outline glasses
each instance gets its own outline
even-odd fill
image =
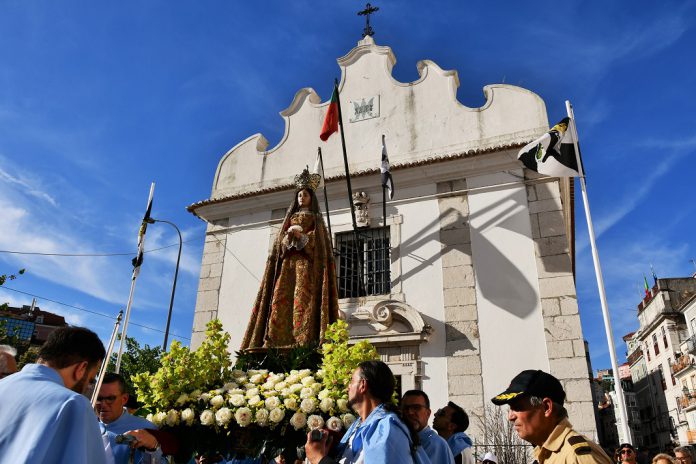
[[[114,395],[110,395],[112,396],[104,396],[106,397],[98,396],[97,398],[97,402],[109,404],[111,404],[115,401],[117,397]]]
[[[632,449],[628,448],[624,449],[621,449],[619,453],[620,455],[627,454],[632,454],[634,451]]]
[[[422,410],[427,408],[427,406],[419,404],[413,404],[409,405],[402,405],[402,410],[407,412],[410,411],[418,412]]]

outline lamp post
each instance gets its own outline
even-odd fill
[[[181,233],[178,227],[172,222],[165,220],[160,220],[152,218],[148,218],[148,223],[152,223],[159,222],[166,223],[174,227],[178,234],[179,240],[179,246],[177,259],[171,295],[168,313],[163,345],[162,350],[166,352],[171,319],[178,275],[183,242]]]

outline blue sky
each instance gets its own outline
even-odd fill
[[[66,315],[70,323],[88,325],[108,340],[114,321],[70,306],[114,316],[126,304],[139,224],[152,180],[156,183],[153,217],[173,221],[181,228],[185,242],[171,332],[190,338],[205,225],[185,210],[185,206],[208,197],[218,159],[233,145],[259,131],[275,146],[285,127],[278,113],[287,107],[298,89],[311,86],[327,101],[334,78],[341,75],[335,60],[357,45],[364,23],[355,13],[365,4],[345,1],[325,2],[135,1],[112,2],[16,0],[0,4],[0,250],[52,253],[129,253],[111,257],[52,257],[0,253],[0,274],[26,267],[27,273],[7,287],[38,296],[40,308]],[[533,90],[545,100],[551,124],[564,117],[566,98],[574,104],[588,178],[588,187],[620,362],[625,358],[621,336],[637,328],[636,310],[644,273],[649,277],[651,262],[660,277],[686,276],[694,272],[696,212],[694,204],[696,68],[694,61],[696,2],[610,2],[504,2],[490,1],[373,2],[382,9],[372,20],[377,44],[391,46],[397,57],[394,76],[403,83],[418,79],[416,61],[430,58],[442,68],[458,70],[461,83],[457,97],[468,107],[484,104],[483,85],[503,82]],[[147,344],[161,344],[176,257],[176,246],[147,254],[136,290],[131,321],[151,328],[133,326],[128,333]],[[577,285],[584,335],[589,340],[594,368],[610,367],[582,206],[577,192]],[[177,243],[175,231],[164,223],[148,228],[147,250]],[[29,305],[31,296],[0,288],[0,300]]]

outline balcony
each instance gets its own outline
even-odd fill
[[[690,355],[684,354],[669,366],[672,374],[675,375],[684,370],[695,365],[694,359]]]
[[[694,390],[684,391],[681,397],[678,398],[679,405],[685,412],[692,410],[696,408],[696,391]]]

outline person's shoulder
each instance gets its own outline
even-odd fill
[[[611,464],[612,462],[608,455],[603,450],[601,447],[583,435],[575,431],[571,428],[565,440],[567,447],[564,453],[572,454],[574,459],[571,459],[570,462],[576,462],[582,464],[596,463],[603,464]]]

